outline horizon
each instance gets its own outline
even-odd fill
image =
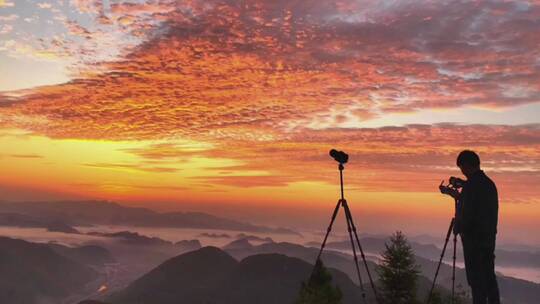
[[[455,163],[458,152],[469,148],[479,153],[484,171],[496,182],[500,194],[499,240],[540,246],[540,235],[534,235],[540,217],[540,78],[539,1],[489,1],[465,2],[443,1],[306,1],[302,2],[249,0],[241,2],[229,1],[22,1],[0,0],[0,169],[0,201],[103,200],[164,211],[199,211],[258,224],[309,229],[325,229],[339,194],[338,164],[327,155],[333,147],[351,155],[345,170],[345,193],[360,232],[387,234],[399,230],[415,234],[443,234],[453,213],[452,199],[439,193],[440,180],[462,175]]]

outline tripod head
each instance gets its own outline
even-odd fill
[[[330,150],[329,154],[333,159],[339,163],[339,165],[338,167],[340,171],[344,170],[344,164],[348,162],[349,156],[344,152],[333,149],[331,150]]]
[[[336,161],[342,165],[348,162],[349,155],[344,152],[333,149],[331,151],[330,149],[329,155]]]

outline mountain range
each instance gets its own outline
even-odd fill
[[[0,225],[9,226],[32,227],[42,227],[47,228],[52,222],[61,221],[70,226],[114,225],[119,226],[158,227],[212,229],[253,232],[265,233],[298,234],[292,230],[284,228],[273,228],[232,220],[198,212],[169,212],[161,213],[148,209],[123,206],[112,202],[100,201],[78,201],[74,202],[63,201],[59,202],[0,202]]]
[[[183,299],[183,303],[290,303],[298,293],[301,282],[307,278],[319,248],[307,247],[298,244],[269,242],[254,246],[248,239],[238,239],[221,248],[206,247],[184,253],[172,243],[166,246],[134,242],[106,243],[101,246],[91,245],[69,247],[58,244],[40,244],[0,237],[0,298],[8,299],[10,304],[75,303],[58,301],[82,290],[90,292],[79,292],[77,297],[70,298],[81,300],[83,295],[111,304],[138,303],[167,304]],[[353,261],[349,254],[332,250],[325,250],[322,259],[333,275],[335,282],[342,290],[345,296],[344,303],[358,301],[360,293]],[[533,283],[503,276],[498,276],[501,292],[506,303],[521,304],[536,304],[540,290],[540,285]],[[429,288],[437,262],[416,255],[416,261],[422,271],[418,281],[418,294],[420,299],[424,298]],[[119,281],[113,276],[102,282],[112,289],[106,293],[94,293],[99,285],[95,283],[100,271],[110,268],[106,265],[117,265],[111,268],[115,273],[125,267],[131,279],[125,280],[125,274],[119,273],[123,280]],[[451,267],[443,263],[438,282],[446,295],[450,284]],[[365,271],[361,270],[364,285],[369,299],[373,298]],[[457,268],[457,283],[466,286],[464,270]],[[377,280],[376,264],[369,260],[368,265],[375,280]],[[84,287],[89,284],[93,286],[90,290]],[[156,256],[152,249],[162,253]],[[199,245],[192,241],[185,244]]]
[[[205,247],[196,251],[190,252],[170,259],[132,283],[125,289],[109,297],[106,301],[113,304],[130,304],[135,303],[146,304],[169,304],[178,303],[179,299],[184,303],[201,303],[240,304],[246,303],[275,304],[292,303],[298,294],[302,282],[309,276],[312,265],[300,259],[293,258],[278,254],[263,254],[251,256],[238,261],[221,249],[214,247]],[[350,280],[346,274],[336,270],[332,270],[333,280],[340,288],[344,296],[343,304],[358,303],[360,296],[359,288]]]
[[[540,268],[540,252],[497,249],[495,253],[496,255],[496,262],[499,266],[522,267],[531,267]],[[409,243],[417,255],[428,259],[437,260],[439,259],[442,249],[432,244],[425,244],[413,241],[409,241]],[[362,237],[360,240],[364,250],[367,252],[376,254],[382,252],[385,248],[385,243],[387,240],[383,237]],[[350,241],[344,240],[345,241],[328,242],[325,247],[338,250],[350,250]],[[450,239],[445,257],[445,261],[450,262],[452,257],[451,250],[452,242]],[[320,243],[314,242],[310,242],[305,245],[315,247],[319,247]],[[457,262],[463,262],[463,258],[461,254],[457,254]],[[458,236],[458,247],[460,247],[460,241]],[[441,245],[444,240],[440,239]]]
[[[312,247],[307,247],[300,245],[286,242],[274,243],[266,243],[259,245],[251,245],[247,240],[237,240],[222,248],[233,256],[238,259],[257,254],[276,253],[298,258],[310,263],[314,262],[320,248]],[[540,284],[539,284],[498,274],[498,280],[502,298],[513,304],[537,304],[540,297]],[[351,255],[338,251],[327,249],[323,252],[322,259],[328,267],[334,268],[347,274],[353,281],[357,283],[357,276],[353,260]],[[421,274],[420,282],[431,282],[438,263],[438,259],[429,259],[421,256],[414,250],[416,262],[420,268]],[[442,287],[449,289],[451,288],[452,267],[444,262],[441,267],[437,282]],[[464,269],[456,267],[456,285],[468,286]],[[378,280],[377,271],[377,267],[370,257],[367,263],[374,280]],[[426,287],[430,284],[424,286],[420,283],[418,293],[421,297],[426,294]],[[367,283],[367,274],[362,264],[361,271],[361,275],[363,279],[363,283]],[[369,247],[367,242],[362,243],[365,251]],[[385,239],[380,239],[383,243]]]

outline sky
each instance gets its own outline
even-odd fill
[[[408,1],[362,0],[318,1],[313,0],[145,1],[72,0],[56,1],[0,0],[0,200],[103,199],[164,210],[200,210],[268,224],[318,227],[327,220],[338,197],[338,166],[327,154],[334,147],[351,155],[345,170],[346,195],[364,230],[382,232],[401,229],[415,233],[444,230],[453,208],[451,199],[438,193],[438,183],[452,175],[461,176],[454,159],[463,148],[479,152],[484,170],[497,183],[501,203],[500,230],[505,239],[540,244],[540,237],[532,234],[540,218],[540,1]]]

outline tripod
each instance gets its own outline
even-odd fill
[[[327,231],[317,257],[316,262],[320,260],[323,251],[340,207],[343,207],[347,223],[347,228],[352,249],[356,269],[361,290],[363,302],[366,303],[366,295],[362,281],[354,239],[357,245],[362,259],[372,288],[377,302],[379,303],[377,292],[360,242],[350,209],[344,197],[343,182],[343,171],[344,169],[343,162],[340,161],[338,168],[340,173],[340,181],[341,197],[338,201],[332,215],[330,223],[327,229]]]
[[[435,286],[437,277],[442,263],[450,236],[453,231],[453,253],[452,276],[451,302],[453,304],[454,304],[455,300],[455,280],[456,258],[456,252],[457,234],[454,230],[455,221],[456,221],[455,215],[451,220],[446,236],[445,241],[436,270],[435,274],[429,294],[427,300],[426,304],[430,304]],[[455,203],[455,210],[457,210],[458,201],[456,198]]]

